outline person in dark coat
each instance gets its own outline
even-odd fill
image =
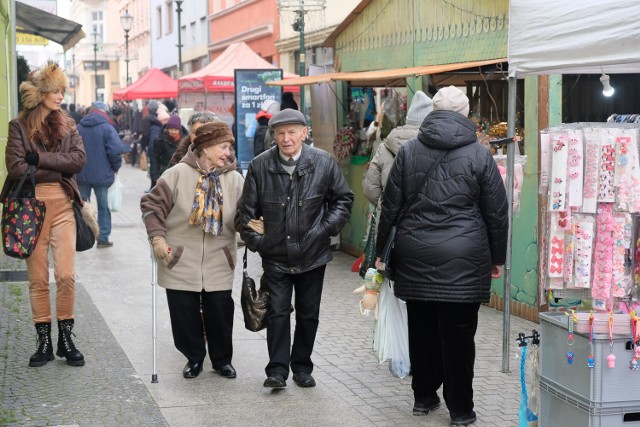
[[[288,108],[296,110],[299,110],[298,104],[295,100],[292,92],[283,92],[281,99],[280,108],[282,110],[288,109]]]
[[[115,175],[121,166],[123,146],[116,130],[114,121],[107,112],[108,106],[100,101],[92,102],[92,110],[79,122],[78,131],[83,140],[86,157],[86,162],[83,169],[77,176],[77,180],[81,196],[87,202],[90,198],[92,189],[95,194],[97,202],[99,232],[97,248],[106,248],[114,245],[109,239],[111,231],[111,213],[108,206],[108,190],[115,180]]]
[[[170,166],[172,158],[182,137],[188,137],[188,133],[181,123],[179,115],[171,115],[161,134],[152,145],[154,151],[151,153],[150,164],[151,188],[154,187],[158,179],[166,169]]]
[[[303,142],[307,135],[306,118],[298,110],[286,109],[273,115],[269,123],[274,130],[277,146],[262,153],[250,163],[235,221],[236,229],[250,250],[260,252],[264,274],[262,278],[270,293],[267,316],[267,343],[270,360],[265,369],[267,377],[263,386],[271,388],[284,388],[291,369],[294,382],[301,387],[314,387],[315,381],[311,374],[314,366],[311,357],[319,321],[320,304],[326,264],[331,261],[330,237],[338,234],[350,217],[354,196],[335,160],[325,151],[307,146]],[[291,301],[295,289],[296,322],[293,345],[290,331]]]
[[[260,110],[256,115],[256,119],[258,123],[254,136],[254,157],[265,151],[267,149],[271,147],[273,142],[268,124],[273,114],[280,111],[280,103],[272,99],[268,99],[263,102]]]
[[[409,343],[415,415],[424,415],[438,407],[440,402],[437,392],[441,385],[453,425],[469,425],[475,421],[472,384],[474,375],[475,349],[475,335],[480,304],[489,301],[491,279],[499,277],[506,257],[508,219],[508,206],[506,192],[496,164],[489,151],[477,142],[475,124],[468,119],[469,101],[464,93],[452,85],[440,90],[433,98],[433,111],[423,121],[417,137],[401,146],[392,166],[384,192],[377,241],[377,255],[381,254],[392,225],[398,225],[392,259],[395,275],[395,296],[406,301],[408,317]],[[427,170],[442,151],[446,153],[422,188],[418,188]],[[414,193],[419,193],[410,207],[404,205]],[[386,267],[378,261],[378,269]]]
[[[69,104],[69,113],[70,115],[74,120],[77,125],[83,117],[83,115],[76,111],[76,106],[74,103],[70,103],[72,104]]]

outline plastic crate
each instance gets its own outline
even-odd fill
[[[541,392],[539,419],[539,425],[545,427],[627,427],[640,426],[640,401],[629,402],[621,406],[612,406],[597,404],[593,402],[586,402],[580,399],[575,399],[541,380],[540,388]]]
[[[640,372],[629,370],[629,363],[633,355],[633,350],[627,349],[631,341],[630,337],[614,336],[613,353],[616,357],[615,368],[609,368],[606,359],[611,352],[608,334],[594,334],[592,354],[588,335],[574,332],[574,344],[568,347],[568,317],[563,313],[541,313],[540,375],[542,381],[567,395],[585,402],[614,404],[620,406],[634,401],[634,406],[640,406]],[[587,359],[591,353],[596,360],[593,368],[588,368]],[[570,348],[574,355],[573,362],[569,365],[566,354]]]

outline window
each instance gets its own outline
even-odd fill
[[[105,42],[103,35],[104,35],[103,30],[103,11],[91,11],[91,32],[99,34],[102,42]]]
[[[221,0],[214,0],[213,8],[213,12],[214,14],[218,12],[220,12],[221,8]]]
[[[166,3],[167,15],[167,25],[166,34],[171,34],[173,31],[173,1],[167,1]]]
[[[210,41],[209,40],[209,27],[206,21],[206,17],[204,17],[200,19],[200,40],[206,42]]]
[[[157,17],[156,22],[157,20],[157,38],[161,38],[162,36],[162,7],[158,6],[156,11]]]
[[[191,40],[195,42],[196,38],[196,23],[195,21],[190,23],[190,30]]]

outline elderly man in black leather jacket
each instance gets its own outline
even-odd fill
[[[275,130],[276,146],[262,153],[251,161],[245,181],[242,197],[238,204],[236,227],[249,249],[261,254],[265,280],[270,294],[267,318],[267,341],[270,360],[265,369],[267,377],[263,386],[273,388],[285,388],[290,366],[295,383],[301,387],[314,387],[316,382],[311,375],[313,368],[311,356],[317,330],[325,267],[332,258],[330,247],[330,237],[338,234],[349,218],[354,196],[336,162],[324,151],[302,144],[307,135],[305,116],[297,110],[286,109],[273,115],[268,125]],[[295,289],[296,328],[292,348],[290,330],[291,297]]]

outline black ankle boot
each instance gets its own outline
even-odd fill
[[[37,351],[30,357],[29,366],[32,367],[39,367],[44,365],[49,361],[53,361],[54,359],[51,336],[51,322],[35,323],[35,326],[37,334]]]
[[[68,319],[66,320],[58,320],[58,326],[59,332],[56,355],[59,357],[65,357],[68,365],[75,366],[84,366],[85,363],[83,354],[76,348],[72,338],[73,333],[74,319]]]

